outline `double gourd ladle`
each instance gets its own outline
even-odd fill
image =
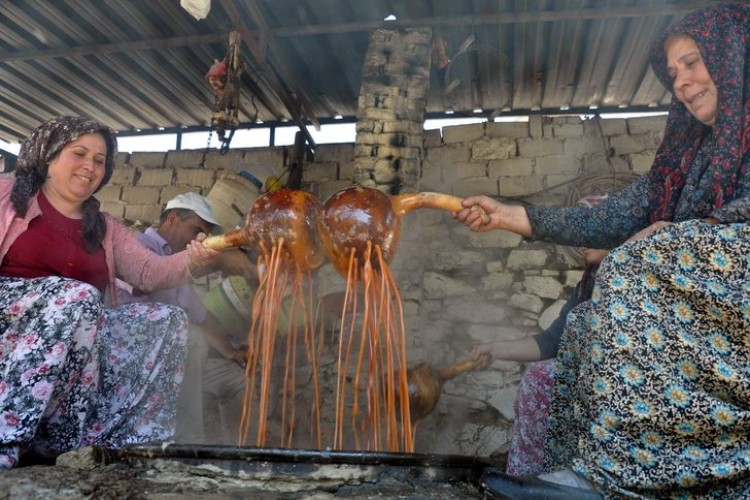
[[[367,245],[380,246],[385,260],[389,262],[395,253],[399,240],[402,215],[423,208],[439,209],[454,212],[462,209],[461,198],[441,193],[422,192],[388,195],[377,189],[361,187],[351,187],[333,194],[322,206],[314,196],[306,192],[286,189],[267,193],[257,199],[249,211],[243,228],[204,240],[203,246],[217,250],[250,245],[273,247],[282,237],[289,253],[302,270],[312,269],[321,265],[326,254],[340,275],[346,276],[352,248],[361,266],[364,262]],[[482,218],[487,221],[487,216],[483,211]]]
[[[245,227],[203,241],[204,246],[219,250],[239,246],[258,245],[266,252],[282,240],[293,261],[304,271],[321,266],[325,253],[339,273],[346,277],[353,248],[359,266],[364,265],[368,246],[380,246],[384,260],[388,262],[394,256],[399,240],[402,215],[423,208],[440,209],[455,212],[462,209],[461,199],[455,196],[431,192],[410,193],[390,196],[376,189],[360,187],[351,187],[333,194],[323,205],[311,194],[301,191],[284,189],[267,193],[256,200],[247,215]],[[438,370],[424,363],[407,370],[410,411],[413,422],[419,421],[433,410],[439,399],[444,382],[460,374],[483,368],[487,364],[485,360],[466,360]],[[378,261],[371,255],[371,264],[376,267]],[[487,222],[487,214],[482,211],[482,218]]]

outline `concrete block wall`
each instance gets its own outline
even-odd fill
[[[246,171],[263,180],[272,175],[280,176],[286,167],[285,160],[287,155],[284,147],[274,148],[255,148],[248,150],[231,150],[225,155],[220,155],[217,151],[189,150],[162,152],[118,153],[113,176],[108,184],[96,194],[104,209],[137,229],[158,223],[159,215],[168,201],[176,195],[190,191],[207,195],[216,182],[224,173]]]
[[[422,209],[402,217],[401,239],[390,268],[399,283],[404,305],[409,365],[427,362],[438,367],[463,359],[475,345],[493,340],[518,338],[541,331],[555,318],[561,306],[581,276],[581,260],[569,249],[543,243],[530,243],[508,232],[472,233],[446,213]],[[617,172],[640,173],[650,168],[666,117],[607,120],[582,120],[576,117],[531,117],[530,122],[473,124],[424,133],[424,154],[417,190],[449,193],[461,197],[482,192],[514,202],[553,205],[565,204],[572,190],[584,178]],[[155,223],[165,202],[180,191],[195,191],[206,195],[223,172],[247,170],[261,180],[284,171],[284,147],[232,150],[226,157],[212,151],[200,168],[201,151],[177,151],[120,156],[112,181],[97,195],[105,208],[131,225]],[[416,444],[417,452],[488,455],[507,451],[513,416],[512,404],[524,364],[497,361],[488,371],[462,375],[446,383],[437,408],[419,424]],[[318,145],[314,163],[305,164],[303,188],[323,201],[334,192],[354,184],[354,144]],[[342,290],[343,281],[327,263],[318,273],[320,293]]]

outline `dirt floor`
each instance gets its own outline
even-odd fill
[[[254,460],[230,467],[220,466],[209,460],[186,460],[157,458],[112,461],[111,457],[103,456],[99,450],[85,449],[60,456],[55,465],[28,465],[0,473],[0,499],[189,499],[193,498],[210,499],[217,498],[291,499],[304,498],[324,500],[342,498],[373,499],[481,499],[486,497],[474,479],[452,480],[439,468],[404,465],[383,467],[376,464],[287,464],[282,466]]]

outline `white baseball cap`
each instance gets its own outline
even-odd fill
[[[166,205],[165,210],[174,209],[178,208],[191,210],[203,220],[215,226],[220,226],[220,224],[215,218],[210,201],[204,197],[194,192],[188,192],[176,196],[169,201]]]

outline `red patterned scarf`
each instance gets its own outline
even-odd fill
[[[750,143],[750,5],[738,3],[720,3],[690,14],[667,30],[653,42],[651,53],[651,66],[659,80],[671,91],[672,82],[668,75],[664,42],[669,35],[682,33],[691,36],[698,45],[707,68],[718,89],[718,106],[716,123],[713,128],[705,126],[692,116],[683,105],[673,96],[662,143],[658,150],[650,174],[651,185],[657,187],[648,195],[653,220],[671,220],[687,176],[688,171],[702,141],[707,139],[711,148],[710,162],[704,174],[711,177],[711,189],[705,193],[704,206],[714,210],[734,198],[739,186],[750,181],[747,177]]]

